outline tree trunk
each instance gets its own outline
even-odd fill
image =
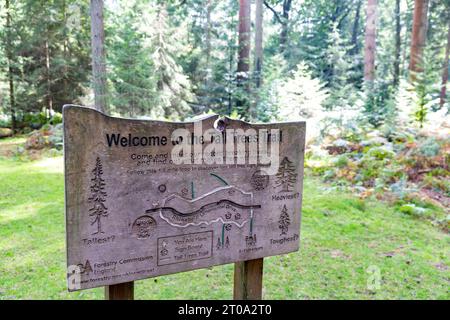
[[[263,58],[263,0],[256,0],[255,17],[255,59],[254,64],[255,76],[255,80],[256,88],[260,88],[262,81],[261,75]]]
[[[281,26],[282,28],[280,36],[280,53],[284,53],[287,47],[288,32],[289,24],[289,16],[291,8],[292,2],[292,0],[284,0],[283,3],[283,7],[282,20],[283,22]]]
[[[103,0],[90,0],[91,22],[91,34],[92,56],[93,81],[95,100],[95,108],[101,112],[105,112],[107,105],[106,72],[105,52],[104,45],[104,30],[103,9],[104,7]]]
[[[422,61],[423,51],[426,44],[426,40],[427,28],[428,24],[427,19],[429,0],[415,0],[413,22],[412,35],[410,57],[410,64],[409,68],[410,72],[410,78],[413,83],[417,79],[416,75],[423,71]]]
[[[375,63],[376,41],[376,32],[377,10],[377,0],[368,0],[366,12],[367,12],[366,24],[365,37],[364,74],[364,78],[366,82],[372,82],[375,78]]]
[[[250,16],[250,8],[251,0],[240,0],[239,17],[239,35],[238,39],[239,43],[239,51],[238,68],[238,72],[248,72],[249,70],[250,43],[250,25],[251,21]]]
[[[257,110],[260,101],[259,88],[261,87],[263,78],[262,75],[263,51],[263,0],[255,0],[255,30],[254,65],[255,90],[254,95],[254,108],[251,110]],[[256,119],[256,113],[251,117]]]
[[[210,64],[211,58],[211,21],[212,5],[212,1],[214,0],[207,0],[206,9],[206,22],[205,31],[206,35],[205,40],[205,45],[204,49],[206,59],[204,71],[204,85],[207,91],[210,87],[211,78],[212,74],[211,69],[211,62]]]
[[[292,4],[292,0],[283,0],[283,10],[281,16],[278,13],[273,7],[271,7],[267,1],[263,1],[264,5],[272,12],[274,17],[281,26],[281,31],[279,41],[279,47],[280,53],[284,53],[286,49],[288,35],[289,23],[289,16]]]
[[[63,1],[63,7],[64,27],[64,37],[63,48],[64,66],[63,87],[64,92],[67,92],[68,82],[67,84],[68,74],[68,70],[67,61],[69,61],[68,56],[68,32],[67,28],[68,28],[67,24],[68,24],[67,10],[67,6],[66,1]]]
[[[46,115],[50,118],[53,112],[53,101],[51,89],[51,82],[50,61],[49,43],[48,38],[48,29],[47,32],[47,37],[45,41],[45,64],[47,87],[47,92],[46,96],[47,104],[47,110]]]
[[[205,48],[206,60],[206,68],[209,68],[211,51],[211,17],[212,5],[211,0],[207,0],[206,15],[206,38],[205,40],[206,44]]]
[[[250,53],[250,40],[251,22],[250,11],[251,0],[240,0],[239,15],[239,33],[238,37],[239,49],[238,55],[237,78],[238,86],[244,89],[237,102],[237,106],[241,108],[244,117],[249,118],[249,101],[248,97],[249,89],[249,84],[248,79],[250,64],[249,65]]]
[[[444,62],[442,76],[442,82],[440,96],[440,107],[443,108],[446,101],[447,82],[449,77],[449,64],[450,44],[450,23],[449,21],[448,32],[447,43]]]
[[[362,0],[359,0],[357,4],[354,22],[352,30],[352,43],[353,47],[351,50],[351,54],[355,54],[358,53],[359,49],[358,40],[359,27],[360,23],[360,14],[362,2]]]
[[[396,0],[395,7],[395,19],[396,25],[395,42],[394,75],[393,83],[395,87],[398,87],[399,83],[400,75],[400,67],[401,45],[401,30],[400,9],[400,0]]]
[[[14,87],[13,72],[12,62],[11,41],[11,23],[10,4],[9,0],[6,0],[5,4],[6,16],[6,51],[8,67],[9,94],[10,102],[11,127],[13,131],[15,131],[17,126],[16,121],[16,117],[15,110],[16,112],[15,101]]]

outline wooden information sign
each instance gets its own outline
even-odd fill
[[[246,261],[296,251],[299,246],[305,136],[305,122],[255,124],[212,116],[193,122],[172,122],[126,119],[110,117],[92,109],[76,106],[65,106],[63,112],[64,128],[65,186],[68,276],[68,286],[70,291],[129,282],[136,280],[224,264]],[[245,265],[239,271],[245,273]]]

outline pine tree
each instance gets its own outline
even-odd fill
[[[56,1],[38,1],[25,0],[18,2],[11,2],[11,11],[13,26],[10,33],[12,45],[7,49],[11,50],[12,62],[11,69],[14,82],[15,108],[18,125],[22,122],[24,113],[42,111],[42,109],[60,111],[63,105],[69,103],[79,104],[89,84],[90,67],[89,22],[88,4],[74,0]]]
[[[151,43],[153,52],[151,56],[154,66],[154,74],[156,78],[156,85],[157,89],[153,101],[155,105],[160,107],[162,112],[159,114],[152,113],[152,116],[163,117],[167,119],[176,120],[185,118],[189,111],[189,102],[194,100],[191,90],[191,84],[188,77],[184,74],[182,68],[175,59],[179,44],[174,37],[168,21],[166,5],[163,1],[158,1],[156,8],[156,16],[153,23],[153,32]]]
[[[163,112],[158,108],[160,107],[148,102],[156,95],[156,81],[153,72],[153,66],[150,58],[151,52],[145,45],[145,33],[139,30],[138,23],[142,17],[140,13],[144,9],[135,4],[129,8],[123,10],[121,14],[113,17],[116,28],[114,39],[109,47],[109,62],[111,65],[111,70],[110,77],[113,87],[111,100],[112,110],[122,115],[127,114],[131,117],[152,115]]]
[[[300,63],[292,73],[292,76],[280,83],[278,91],[279,98],[278,105],[281,109],[278,115],[281,119],[293,119],[293,117],[308,118],[315,116],[323,111],[322,105],[328,94],[324,88],[324,84],[317,78],[313,78],[311,73],[305,63]]]
[[[284,205],[281,213],[279,219],[279,229],[281,230],[281,234],[279,235],[283,235],[287,234],[290,223],[291,224],[288,212],[286,205]]]
[[[412,100],[414,108],[414,119],[419,125],[422,129],[425,122],[426,122],[426,118],[429,111],[429,104],[432,99],[430,93],[431,90],[430,85],[429,77],[427,76],[429,69],[425,62],[425,57],[422,57],[422,62],[420,65],[425,67],[420,67],[422,72],[416,74],[412,83],[414,86],[414,90],[415,94]]]
[[[335,24],[333,28],[328,41],[328,46],[325,53],[327,63],[327,67],[324,75],[327,80],[327,88],[329,91],[329,97],[324,101],[324,106],[327,110],[346,109],[353,107],[358,97],[356,88],[354,84],[351,80],[355,78],[352,63],[349,59],[350,55],[348,54],[351,49],[351,45],[344,39],[343,39],[340,34]]]
[[[102,177],[103,173],[102,163],[99,157],[97,157],[96,162],[96,166],[92,171],[93,177],[91,180],[93,183],[90,188],[91,190],[91,195],[88,200],[92,204],[92,208],[89,209],[90,212],[89,215],[92,219],[91,225],[97,224],[97,230],[94,234],[104,233],[102,229],[101,219],[108,216],[108,210],[104,204],[106,200],[107,193],[104,191],[105,187],[105,182]]]
[[[366,81],[364,88],[365,92],[364,102],[361,115],[363,121],[368,123],[374,127],[378,127],[390,119],[394,118],[395,114],[394,101],[392,93],[393,88],[390,81],[386,81],[383,79],[377,79],[372,81]]]
[[[296,182],[297,178],[297,176],[295,172],[295,168],[291,161],[286,157],[281,161],[278,171],[276,175],[276,187],[280,187],[282,188],[280,192],[290,192]]]
[[[412,77],[411,84],[413,88],[409,103],[413,108],[413,118],[422,129],[427,120],[427,115],[432,111],[436,111],[439,107],[439,78],[440,66],[433,61],[435,61],[434,57],[437,55],[440,48],[435,48],[429,46],[422,51],[421,62],[416,67],[421,71],[417,73]]]

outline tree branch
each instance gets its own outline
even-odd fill
[[[178,7],[182,6],[186,4],[187,0],[182,0],[177,4],[174,5],[177,7]]]
[[[276,19],[280,24],[284,25],[284,23],[278,14],[267,2],[268,1],[264,1],[264,5],[271,11],[272,11],[273,14]]]
[[[289,14],[290,8],[291,10],[292,0],[285,0],[283,3],[283,17],[285,17],[286,18]]]
[[[343,13],[341,15],[337,24],[337,28],[340,29],[342,24],[344,20],[348,15],[350,12],[351,8],[347,8],[347,10]]]

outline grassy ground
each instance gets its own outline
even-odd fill
[[[372,201],[362,201],[349,194],[325,191],[319,182],[307,177],[305,183],[300,252],[265,259],[264,272],[264,299],[450,299],[450,259],[449,255],[450,237],[425,220],[419,220],[395,211],[383,203]],[[67,293],[65,278],[65,243],[62,157],[57,157],[28,162],[17,161],[0,156],[0,299],[101,299],[104,293],[100,288],[74,293]],[[233,265],[227,265],[207,269],[144,280],[136,282],[136,299],[232,299],[232,287]]]
[[[18,145],[25,143],[26,139],[26,137],[22,135],[21,136],[17,136],[9,138],[5,138],[0,140],[0,157],[11,157],[14,155],[14,151],[16,150]]]

